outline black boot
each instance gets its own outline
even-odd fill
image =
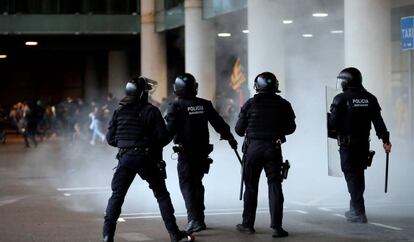
[[[351,210],[347,211],[346,210],[345,214],[344,214],[346,219],[349,219],[355,216],[356,216],[355,212]]]
[[[106,235],[105,237],[104,235],[103,242],[114,242],[113,236]]]
[[[188,234],[192,234],[192,233],[201,231],[206,229],[206,224],[204,222],[196,220],[191,220],[187,225],[186,230]]]
[[[178,242],[182,240],[183,239],[187,239],[188,234],[186,233],[188,232],[182,231],[178,231],[178,232],[174,234],[170,234],[170,236],[171,242]]]
[[[253,227],[249,227],[242,224],[237,224],[236,227],[237,230],[243,233],[252,234],[256,233],[255,232],[255,229]]]
[[[274,231],[272,235],[272,237],[276,238],[277,237],[286,237],[288,236],[288,232],[286,231],[282,228],[276,228],[278,229],[274,229]]]
[[[351,218],[352,217],[356,216],[356,213],[351,201],[350,200],[349,210],[344,213],[346,214],[344,214],[347,219]]]
[[[350,213],[349,216],[350,217],[346,217],[348,222],[355,223],[367,223],[368,221],[365,213],[361,213],[363,214],[354,214],[353,217]]]

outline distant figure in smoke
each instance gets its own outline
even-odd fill
[[[108,93],[106,99],[105,106],[104,104],[104,109],[106,109],[111,113],[117,108],[118,104],[118,100],[114,97],[112,93]]]
[[[111,146],[118,147],[119,151],[117,156],[119,163],[113,177],[111,185],[112,189],[112,195],[108,202],[103,229],[104,241],[113,241],[116,227],[116,223],[119,217],[124,199],[129,188],[137,173],[142,179],[147,181],[157,200],[164,223],[169,233],[172,242],[180,241],[188,236],[184,231],[180,231],[176,223],[173,206],[165,184],[165,164],[162,160],[162,148],[171,141],[170,135],[168,133],[163,119],[158,108],[148,103],[148,92],[153,88],[155,82],[143,77],[133,79],[126,84],[126,97],[120,101],[120,106],[113,114],[106,137],[108,142]]]
[[[22,113],[19,110],[19,104],[14,104],[10,111],[9,116],[11,125],[12,125],[16,132],[16,135],[18,135],[20,131],[19,128],[19,121],[22,117]]]
[[[104,115],[104,110],[95,106],[93,112],[90,113],[89,116],[91,118],[91,122],[89,127],[92,131],[92,138],[90,142],[91,145],[95,145],[96,141],[96,139],[98,136],[101,142],[102,140],[102,143],[105,139],[105,134],[102,132]]]
[[[76,104],[71,97],[67,97],[65,102],[63,104],[64,112],[64,116],[66,124],[66,134],[69,139],[72,140],[75,132],[76,114],[77,105]]]
[[[244,170],[244,181],[246,188],[244,196],[244,209],[242,217],[242,223],[236,226],[239,231],[250,234],[255,233],[254,227],[257,205],[258,188],[261,171],[264,169],[267,177],[267,181],[269,189],[269,202],[271,222],[271,226],[274,230],[273,237],[287,237],[289,233],[282,228],[283,208],[284,199],[282,189],[282,155],[281,144],[286,141],[285,136],[293,133],[296,128],[295,119],[295,115],[290,103],[278,95],[279,91],[279,84],[274,74],[267,72],[263,72],[256,77],[254,81],[254,87],[257,93],[253,98],[248,99],[242,108],[235,129],[236,133],[241,136],[245,136],[245,140],[243,146],[243,152],[245,157]]]
[[[4,129],[6,123],[7,117],[5,113],[3,108],[2,107],[0,103],[0,144],[4,144],[6,141],[6,133]]]
[[[206,229],[204,210],[204,188],[202,181],[204,174],[208,173],[209,168],[212,161],[208,156],[213,149],[212,145],[209,144],[209,137],[208,122],[221,136],[221,138],[227,140],[232,148],[237,149],[237,143],[230,131],[230,127],[217,112],[210,101],[196,97],[198,90],[198,84],[193,75],[186,73],[177,77],[174,84],[174,93],[179,97],[171,103],[168,109],[166,117],[168,130],[174,137],[175,148],[178,153],[178,163],[177,167],[181,192],[185,201],[187,212],[188,224],[186,228],[187,233],[199,232]]]
[[[41,119],[42,115],[40,108],[35,102],[32,102],[28,107],[25,112],[24,117],[24,124],[23,133],[25,144],[25,145],[28,149],[30,146],[29,140],[31,140],[32,141],[34,146],[37,147],[38,143],[36,139],[38,125]]]
[[[358,69],[351,67],[345,69],[340,72],[337,78],[341,85],[343,92],[334,97],[328,116],[328,131],[329,137],[337,139],[340,147],[341,168],[345,176],[345,178],[351,198],[350,203],[350,209],[344,214],[349,222],[363,223],[367,223],[367,220],[363,196],[365,188],[364,170],[369,166],[369,155],[371,121],[373,123],[378,137],[383,140],[383,147],[386,153],[391,152],[391,145],[387,129],[380,112],[381,108],[375,96],[365,90],[362,84],[362,75]]]

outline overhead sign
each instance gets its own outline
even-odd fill
[[[400,24],[401,26],[401,49],[404,50],[409,50],[414,49],[414,16],[408,16],[410,17],[405,17],[401,18]]]

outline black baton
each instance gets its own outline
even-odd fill
[[[386,163],[385,178],[385,193],[387,193],[388,183],[388,176],[389,160],[389,152],[386,152]]]
[[[244,163],[240,157],[240,156],[237,150],[235,148],[234,150],[239,162],[240,162],[241,166],[241,178],[240,187],[239,200],[242,200],[243,192],[243,188],[244,172]]]

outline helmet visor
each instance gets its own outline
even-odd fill
[[[151,94],[152,94],[156,91],[158,84],[158,82],[154,80],[146,78],[145,78],[146,80],[145,91]]]
[[[336,90],[341,90],[343,89],[342,84],[342,83],[347,81],[346,79],[342,78],[337,78],[336,86]]]

